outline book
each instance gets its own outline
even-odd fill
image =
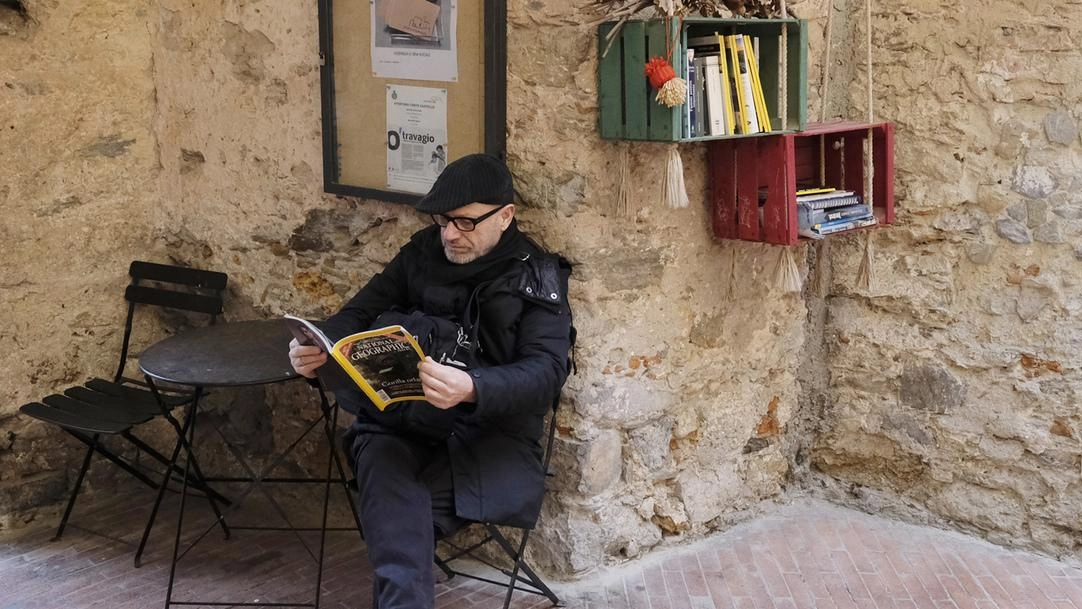
[[[697,54],[692,62],[696,73],[696,80],[694,88],[689,88],[689,96],[694,96],[696,108],[695,121],[692,127],[692,132],[695,137],[701,137],[707,135],[706,124],[706,117],[705,92],[704,83],[705,79],[704,64],[704,58]]]
[[[819,188],[809,188],[797,190],[795,194],[799,197],[802,196],[837,192],[837,189],[832,187],[821,187]]]
[[[317,369],[317,374],[328,391],[354,388],[362,390],[381,412],[390,404],[401,401],[425,399],[419,375],[418,366],[425,356],[415,338],[399,324],[352,334],[333,343],[313,322],[287,314],[285,320],[288,328],[300,344],[317,346],[329,354],[331,361]]]
[[[686,71],[687,91],[687,96],[686,111],[684,115],[684,129],[685,137],[694,137],[698,135],[695,129],[696,116],[698,111],[696,95],[698,72],[695,62],[695,50],[692,48],[688,48],[686,54],[686,62],[685,67]]]
[[[857,194],[851,191],[839,191],[836,193],[826,193],[821,195],[799,196],[796,197],[796,202],[798,206],[804,206],[810,209],[823,209],[839,207],[863,203],[862,198]]]
[[[821,236],[824,236],[840,232],[876,225],[879,222],[875,216],[855,219],[845,219],[821,224],[810,227],[813,232]]]
[[[758,61],[756,53],[750,36],[743,35],[744,47],[747,54],[749,70],[751,77],[753,94],[757,117],[759,119],[760,129],[764,133],[772,131],[769,115],[761,82],[759,78]]]
[[[733,85],[736,92],[739,133],[746,134],[760,133],[760,128],[756,113],[751,77],[748,65],[748,58],[744,49],[743,36],[731,35],[726,37],[731,55]]]
[[[707,111],[708,124],[707,135],[723,135],[727,133],[725,129],[726,122],[723,108],[721,78],[718,55],[709,55],[704,58],[705,99]]]
[[[719,66],[722,77],[722,103],[725,116],[725,134],[736,134],[736,123],[733,102],[732,82],[726,58],[724,40],[723,36],[715,32],[715,36],[718,46],[722,50],[719,62]]]
[[[865,204],[857,204],[832,208],[816,209],[798,203],[797,209],[798,215],[798,228],[809,228],[816,225],[843,219],[856,219],[871,216],[873,211]]]

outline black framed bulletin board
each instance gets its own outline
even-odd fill
[[[506,0],[319,0],[324,190],[330,193],[414,204],[448,162],[470,153],[485,152],[503,157],[506,141]]]

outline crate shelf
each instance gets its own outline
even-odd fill
[[[826,186],[858,192],[867,202],[869,193],[865,192],[865,153],[870,149],[872,170],[872,204],[880,225],[892,224],[894,220],[894,196],[893,125],[889,123],[834,122],[808,125],[806,130],[796,133],[767,134],[763,137],[712,141],[708,143],[708,166],[712,228],[716,237],[790,245],[798,244],[796,196],[798,185]]]
[[[670,21],[668,33],[663,20],[627,21],[605,56],[601,56],[608,44],[607,36],[616,24],[608,21],[599,26],[599,62],[598,69],[599,132],[603,139],[615,139],[682,142],[758,137],[804,129],[807,121],[807,22],[799,19],[724,19],[699,17]],[[744,34],[758,39],[759,67],[765,99],[773,124],[785,127],[766,134],[689,137],[684,119],[685,105],[668,108],[654,100],[655,95],[644,74],[644,66],[651,56],[666,56],[666,38],[676,41],[672,62],[679,77],[687,78],[686,62],[679,59],[686,56],[688,37],[712,36],[716,32],[722,34]],[[786,117],[781,117],[780,85],[782,76],[780,67],[781,39],[783,30],[786,34]]]

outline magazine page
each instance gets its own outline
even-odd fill
[[[333,357],[342,364],[381,411],[390,403],[406,400],[424,400],[424,395],[419,376],[418,366],[424,356],[412,335],[400,326],[390,326],[345,337],[336,343],[332,352]]]
[[[333,350],[333,345],[323,332],[311,321],[290,315],[285,315],[285,323],[299,344],[317,346],[330,355]],[[336,361],[328,356],[328,362],[316,369],[316,374],[326,391],[339,391],[347,389],[358,389],[357,383],[353,379]]]

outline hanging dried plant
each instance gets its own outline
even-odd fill
[[[600,21],[613,21],[617,24],[608,32],[606,40],[607,44],[602,53],[603,57],[618,35],[624,23],[646,11],[653,10],[659,16],[678,19],[691,15],[700,15],[706,17],[724,17],[731,16],[753,18],[775,18],[782,15],[781,0],[592,0],[586,8],[598,15]]]
[[[732,16],[762,18],[770,18],[779,17],[781,13],[780,0],[595,0],[587,6],[605,20],[624,21],[648,9],[656,9],[658,14],[673,17],[683,17],[696,14],[706,17]]]

